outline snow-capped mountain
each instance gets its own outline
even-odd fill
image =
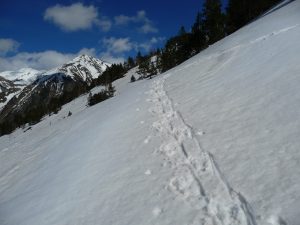
[[[64,76],[68,76],[74,80],[86,82],[86,83],[91,84],[92,80],[95,79],[101,75],[111,64],[103,61],[99,59],[84,54],[79,56],[75,58],[69,62],[61,66],[61,67],[50,70],[42,74],[42,75],[47,77],[52,76],[58,74],[64,74]]]
[[[5,101],[0,112],[0,123],[9,123],[11,124],[6,126],[14,126],[21,121],[24,122],[35,121],[42,116],[54,110],[57,110],[63,104],[75,98],[90,89],[93,80],[100,76],[110,64],[90,56],[82,55],[59,67],[43,73],[35,73],[35,71],[29,70],[20,70],[24,72],[27,71],[27,73],[14,73],[10,72],[4,73],[6,77],[10,77],[14,81],[22,79],[28,81],[28,85],[22,88],[20,92],[15,92],[15,96],[10,96],[9,101]],[[35,76],[36,78],[33,82],[31,81]]]
[[[33,82],[39,77],[40,77],[43,72],[30,68],[22,68],[22,69],[15,71],[5,71],[0,73],[0,111],[8,102],[11,99],[16,95],[19,94],[22,89]]]
[[[6,79],[11,81],[16,85],[20,86],[24,86],[28,85],[37,79],[37,77],[41,75],[43,72],[44,71],[40,71],[30,68],[23,68],[17,71],[5,71],[0,73],[0,76],[5,78]]]

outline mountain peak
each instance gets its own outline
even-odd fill
[[[44,75],[51,75],[59,73],[63,73],[66,76],[70,76],[68,77],[79,79],[89,84],[93,81],[91,80],[98,78],[111,64],[103,61],[94,57],[90,56],[86,54],[83,54],[76,57],[70,61],[64,64],[60,67],[50,70],[43,74]]]
[[[79,55],[72,60],[73,61],[88,60],[94,59],[95,58],[91,56],[86,54],[82,54],[80,55]]]

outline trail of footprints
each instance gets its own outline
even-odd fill
[[[288,225],[281,217],[274,215],[268,218],[264,218],[260,215],[256,219],[250,205],[242,195],[231,188],[215,162],[212,154],[204,150],[201,146],[197,138],[205,134],[204,132],[200,131],[195,132],[184,120],[180,113],[175,110],[171,100],[164,89],[164,85],[165,79],[169,76],[168,74],[154,82],[150,91],[150,97],[147,101],[152,102],[155,106],[149,110],[154,116],[160,118],[152,124],[156,131],[158,131],[163,141],[158,151],[164,158],[164,165],[169,165],[174,169],[174,174],[169,183],[168,188],[175,193],[177,197],[182,199],[199,211],[191,225],[251,225],[257,225],[259,220],[262,224],[282,225]],[[240,45],[236,46],[223,52],[224,53],[240,47],[266,40],[271,37],[299,27],[299,23],[271,33],[267,35],[260,37],[244,45]],[[199,62],[191,63],[175,71],[178,72]],[[143,143],[147,144],[149,141],[148,136]]]
[[[169,182],[168,189],[175,193],[177,199],[181,199],[195,209],[199,211],[191,224],[212,225],[255,225],[257,224],[251,208],[243,196],[232,189],[222,175],[215,162],[212,155],[208,152],[204,151],[196,137],[197,134],[193,131],[193,128],[186,124],[180,113],[175,110],[171,101],[164,89],[166,76],[155,81],[150,91],[150,98],[154,105],[150,110],[159,120],[153,123],[154,130],[158,131],[162,139],[162,143],[158,151],[163,156],[165,161],[173,168],[174,174]]]

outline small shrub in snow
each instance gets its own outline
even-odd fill
[[[135,76],[133,74],[131,77],[131,82],[135,82],[136,80]]]

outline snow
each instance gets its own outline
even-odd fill
[[[0,73],[0,76],[4,77],[4,78],[9,80],[14,81],[14,84],[21,85],[27,85],[33,82],[42,72],[31,68],[23,68],[17,71],[5,71]]]
[[[12,98],[20,93],[20,91],[16,91],[18,92],[10,93],[10,94],[6,96],[6,101],[4,102],[0,102],[0,110],[2,110],[2,109]]]
[[[132,69],[125,77],[114,82],[117,90],[116,96],[92,107],[86,107],[88,95],[83,95],[68,104],[57,114],[45,117],[42,122],[29,128],[20,129],[9,135],[0,137],[0,224],[37,225],[76,224],[80,225],[105,224],[134,224],[245,225],[299,225],[300,191],[300,140],[300,103],[300,66],[299,61],[300,41],[300,1],[293,1],[250,24],[177,67],[153,79],[130,82],[131,75],[135,74],[136,68]],[[99,91],[103,87],[97,87],[93,92]],[[73,116],[67,116],[70,110]]]
[[[86,67],[91,73],[94,79],[97,78],[98,78],[99,75],[98,72],[95,67],[90,64],[93,63],[99,65],[102,71],[105,71],[107,67],[111,66],[111,64],[103,61],[99,59],[86,55],[82,55],[73,59],[72,62],[76,64],[74,65],[80,65]]]
[[[55,68],[44,73],[45,76],[51,75],[59,73],[63,73],[68,76],[73,77],[74,77],[74,72],[81,77],[83,81],[88,81],[89,78],[95,79],[99,77],[106,69],[108,67],[112,65],[99,59],[86,55],[80,55],[69,62],[65,64],[61,67]]]

